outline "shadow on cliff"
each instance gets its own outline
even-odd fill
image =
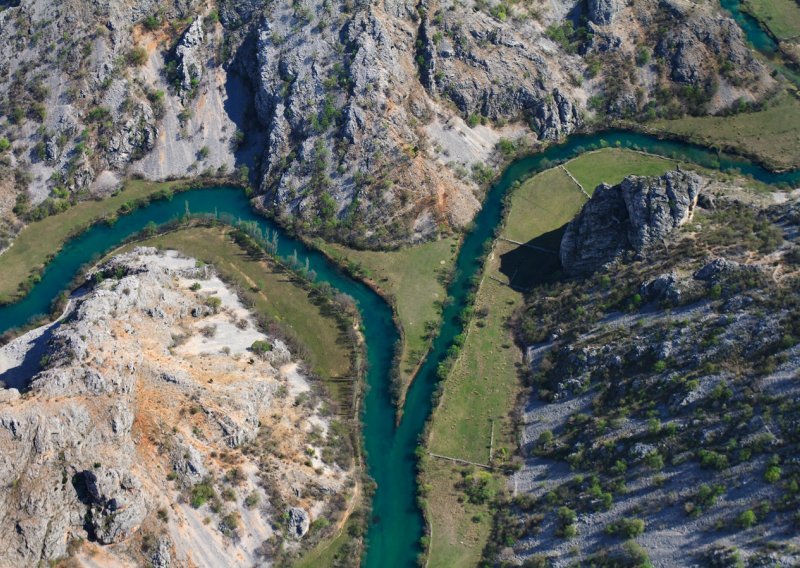
[[[500,256],[500,271],[515,288],[526,290],[534,286],[557,279],[561,276],[561,265],[558,253],[562,236],[566,228],[566,224],[559,228],[541,235],[505,253]]]
[[[258,119],[255,107],[255,92],[254,87],[248,77],[240,72],[236,67],[233,66],[227,70],[227,76],[225,87],[227,96],[224,106],[225,112],[243,136],[241,139],[232,141],[236,166],[239,170],[244,167],[248,168],[250,182],[253,183],[256,179],[256,175],[261,157],[267,143],[267,133]]]
[[[0,384],[4,384],[6,388],[13,388],[23,392],[28,388],[31,380],[40,370],[43,357],[47,354],[49,342],[60,323],[56,323],[50,327],[40,336],[29,344],[30,346],[22,362],[18,366],[11,368],[0,374]]]

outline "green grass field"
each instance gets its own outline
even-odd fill
[[[475,312],[487,311],[485,317],[474,316],[459,359],[446,379],[444,393],[433,418],[428,449],[432,453],[487,464],[491,444],[495,460],[514,451],[516,442],[510,418],[520,387],[519,372],[523,363],[521,350],[515,344],[509,324],[512,315],[524,302],[524,294],[508,284],[525,289],[560,268],[556,254],[513,244],[500,238],[496,243],[485,267],[486,272],[476,297]],[[432,527],[429,567],[472,566],[478,564],[491,528],[491,513],[488,506],[465,503],[463,491],[458,487],[465,466],[428,456],[422,477],[428,488],[428,512]],[[580,210],[587,198],[560,166],[541,173],[529,179],[513,192],[503,237],[557,252],[560,241],[560,231]],[[672,168],[675,163],[620,149],[606,149],[581,156],[565,165],[571,173],[589,188],[602,182],[619,183],[627,174],[658,175]],[[504,485],[505,479],[495,472],[495,482],[498,488]]]
[[[538,174],[527,180],[512,194],[510,207],[503,236],[509,239],[524,243],[551,230],[550,218],[570,220],[576,209],[580,208],[587,199],[576,184],[562,168],[557,167]]]
[[[348,533],[348,522],[336,536],[327,540],[321,542],[293,564],[293,568],[327,568],[333,566],[337,560],[341,560],[342,550],[352,537]]]
[[[18,287],[31,273],[44,265],[50,255],[58,251],[73,233],[108,215],[117,212],[121,205],[127,201],[148,197],[159,191],[172,188],[181,182],[156,183],[137,180],[131,180],[125,184],[124,190],[115,195],[100,201],[83,201],[63,212],[32,223],[26,226],[15,239],[12,246],[0,258],[0,302],[8,302],[17,298],[19,294]]]
[[[758,158],[775,167],[784,168],[793,168],[800,167],[800,102],[793,95],[785,94],[771,107],[759,112],[739,114],[727,117],[688,117],[676,120],[656,121],[650,125],[657,130],[680,135],[700,144],[730,147]]]
[[[429,568],[475,567],[479,564],[483,548],[490,534],[492,522],[492,515],[487,504],[473,504],[464,498],[464,493],[455,483],[462,478],[462,473],[466,468],[451,462],[430,457],[425,464],[424,481],[428,487],[427,512],[433,523],[433,529],[428,564]],[[504,479],[496,476],[492,483],[496,491],[500,489]]]
[[[584,154],[566,163],[565,167],[585,189],[590,195],[600,183],[617,184],[630,174],[649,176],[661,175],[670,170],[675,168],[677,162],[656,156],[652,156],[629,150],[614,148],[608,148]]]
[[[266,261],[253,260],[235,243],[227,235],[227,230],[216,228],[191,228],[162,235],[125,246],[122,251],[137,246],[152,246],[162,249],[174,249],[214,266],[224,280],[233,282],[242,290],[246,299],[253,302],[256,311],[265,314],[291,331],[307,349],[307,363],[324,379],[334,379],[347,376],[350,370],[350,351],[343,341],[335,320],[310,300],[308,292],[296,283],[292,275]],[[340,385],[339,381],[334,381],[334,385]]]
[[[430,343],[425,325],[430,321],[437,328],[440,316],[439,303],[446,298],[446,290],[441,276],[452,268],[456,256],[458,241],[455,236],[390,252],[360,251],[329,243],[314,243],[343,264],[352,263],[356,265],[356,270],[376,283],[384,292],[395,299],[398,319],[404,330],[404,340],[400,365],[400,371],[403,384],[401,396],[403,397],[417,367],[427,352]]]
[[[800,5],[794,0],[747,0],[745,4],[749,12],[768,27],[771,32],[780,40],[786,40],[800,37]]]

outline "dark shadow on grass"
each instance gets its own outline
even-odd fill
[[[562,236],[566,228],[566,224],[559,228],[541,235],[500,256],[500,272],[507,277],[509,281],[516,289],[528,289],[534,286],[557,279],[561,273],[561,266],[558,253]]]

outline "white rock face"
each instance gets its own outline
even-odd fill
[[[42,370],[27,368],[28,379],[0,392],[0,477],[15,487],[0,498],[0,536],[6,545],[0,552],[0,566],[33,565],[66,556],[68,543],[77,537],[92,542],[77,554],[101,553],[95,547],[115,544],[101,554],[128,555],[153,564],[252,566],[256,551],[267,538],[302,538],[312,518],[307,514],[304,523],[274,531],[272,499],[317,515],[329,515],[333,496],[342,490],[351,473],[317,458],[327,445],[327,418],[321,415],[298,363],[280,339],[263,334],[239,300],[208,267],[197,268],[195,260],[146,248],[113,258],[99,269],[106,277],[87,294],[74,300],[69,315],[43,332],[32,333],[0,349],[0,378],[24,364],[25,354],[41,348]],[[145,558],[137,539],[142,535],[159,535],[158,545]],[[247,351],[255,340],[270,342],[274,347],[265,359]],[[217,514],[207,508],[224,493],[237,496],[221,503]],[[311,403],[295,404],[295,391]]]

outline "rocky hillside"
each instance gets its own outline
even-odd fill
[[[0,209],[5,239],[17,229],[16,220],[36,218],[68,207],[72,199],[112,191],[125,176],[138,175],[153,179],[206,173],[228,175],[237,167],[237,179],[256,182],[261,204],[303,230],[362,245],[385,246],[429,237],[443,226],[467,224],[478,207],[494,149],[500,138],[525,139],[525,144],[556,139],[609,117],[649,117],[723,111],[740,101],[761,100],[773,85],[766,68],[753,57],[734,21],[722,16],[716,3],[678,0],[627,3],[622,0],[563,0],[522,4],[496,0],[443,0],[368,2],[219,0],[215,6],[190,0],[107,0],[103,2],[22,0],[0,10],[0,34],[8,51],[0,66]]]
[[[70,556],[92,565],[213,566],[252,565],[291,556],[307,539],[315,540],[342,515],[353,480],[352,450],[348,437],[322,410],[322,405],[305,378],[303,368],[280,339],[264,335],[238,299],[207,267],[197,268],[194,260],[150,249],[141,249],[113,259],[94,275],[89,291],[72,301],[63,319],[49,328],[33,331],[0,349],[0,381],[7,383],[0,393],[0,473],[4,486],[0,503],[0,565],[30,566]]]
[[[674,171],[661,178],[628,178],[616,187],[602,186],[566,230],[561,246],[566,268],[581,276],[558,280],[533,290],[517,320],[520,341],[527,347],[529,393],[520,409],[521,468],[512,476],[507,503],[499,508],[486,559],[535,566],[634,566],[651,565],[796,566],[799,561],[800,468],[797,461],[800,372],[800,202],[769,205],[768,200],[728,188],[692,174]],[[597,232],[591,256],[581,257],[575,249],[588,227]],[[646,226],[649,243],[636,238]]]

